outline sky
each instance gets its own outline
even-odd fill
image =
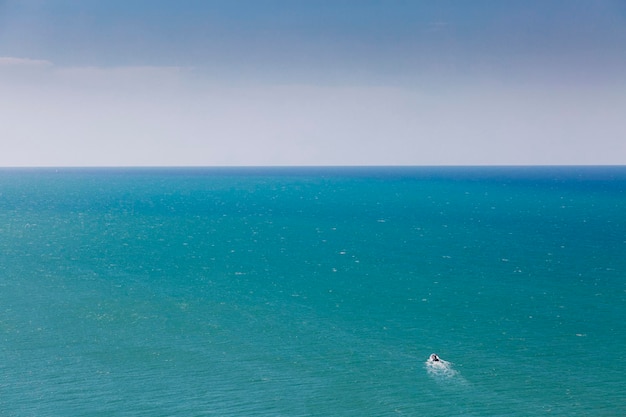
[[[338,165],[626,165],[626,0],[617,0],[147,0],[0,0],[0,166],[195,166]]]

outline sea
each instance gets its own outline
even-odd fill
[[[0,168],[0,416],[375,416],[626,416],[626,167],[325,167],[223,168]],[[441,363],[427,362],[431,353],[439,354]]]

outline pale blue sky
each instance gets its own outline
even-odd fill
[[[626,164],[626,2],[619,0],[518,1],[412,0],[187,0],[171,1],[125,0],[0,0],[0,145],[0,166],[74,165],[275,165]]]

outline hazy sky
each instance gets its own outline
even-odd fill
[[[0,166],[253,165],[626,164],[626,0],[189,0],[0,0]]]

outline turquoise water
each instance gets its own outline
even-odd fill
[[[626,171],[624,167],[568,168],[428,168],[104,169],[0,169],[0,414],[4,416],[496,416],[612,416],[626,413]],[[433,368],[425,361],[435,351],[449,364]]]

